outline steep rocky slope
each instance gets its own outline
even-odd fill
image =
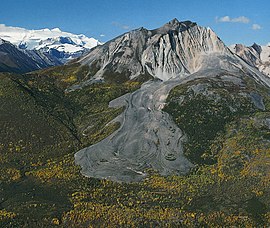
[[[89,74],[89,78],[101,79],[110,77],[113,75],[127,80],[138,76],[148,74],[162,80],[167,80],[184,74],[188,74],[197,71],[201,66],[201,56],[205,54],[217,52],[218,53],[226,53],[228,50],[223,43],[210,28],[204,28],[191,21],[179,22],[176,18],[160,28],[153,30],[148,30],[144,28],[137,29],[122,35],[112,40],[101,46],[94,48],[90,53],[79,60],[82,65],[88,65],[92,70]]]

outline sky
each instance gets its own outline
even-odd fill
[[[156,29],[176,17],[180,21],[189,20],[193,21],[200,25],[212,28],[223,41],[228,45],[237,43],[241,43],[247,45],[251,45],[255,42],[264,45],[270,43],[270,0],[264,0],[161,0],[57,0],[1,0],[0,7],[0,23],[9,26],[23,27],[28,29],[59,28],[63,31],[71,32],[77,34],[83,34],[98,39],[103,42],[107,41],[130,30],[142,27],[149,29]]]

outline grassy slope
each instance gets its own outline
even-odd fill
[[[188,84],[176,87],[170,94],[168,99],[170,103],[166,106],[165,110],[173,116],[175,121],[188,136],[188,141],[185,146],[185,155],[193,162],[199,164],[207,163],[208,164],[215,162],[214,157],[206,156],[208,154],[204,154],[205,158],[204,160],[201,155],[209,150],[210,146],[217,135],[224,133],[227,124],[246,115],[251,115],[256,112],[256,109],[252,103],[250,98],[243,95],[243,93],[248,93],[249,89],[237,86],[230,82],[225,82],[213,80],[200,79],[188,83]],[[194,92],[193,88],[200,88],[199,91]]]
[[[166,111],[172,114],[175,121],[188,135],[196,147],[186,144],[187,154],[194,162],[200,164],[188,176],[163,178],[150,169],[148,179],[141,183],[127,184],[114,183],[109,181],[82,177],[79,172],[79,167],[75,166],[73,160],[74,152],[87,145],[97,142],[114,130],[117,126],[104,126],[121,111],[107,108],[108,101],[138,87],[140,83],[128,82],[119,85],[113,84],[102,84],[91,86],[85,89],[65,94],[61,89],[72,82],[67,82],[75,69],[70,68],[60,75],[59,71],[51,73],[33,74],[23,77],[16,75],[2,75],[0,94],[1,114],[0,121],[5,125],[5,131],[1,132],[1,147],[0,224],[7,227],[34,227],[73,226],[78,227],[101,226],[156,226],[175,225],[196,226],[228,226],[237,225],[256,226],[270,223],[269,203],[269,144],[266,140],[270,131],[259,121],[270,115],[269,101],[266,92],[251,81],[249,88],[261,90],[267,110],[263,112],[257,109],[246,99],[231,100],[233,95],[238,96],[237,92],[229,90],[232,86],[228,86],[228,91],[222,90],[213,82],[213,89],[224,99],[216,103],[204,96],[190,96],[181,107],[178,102],[181,96],[186,95],[189,85],[176,87],[169,96]],[[238,101],[241,108],[233,116],[228,109],[228,103]],[[193,129],[193,125],[199,127],[201,134],[208,137],[200,137]],[[213,128],[206,128],[210,122]]]
[[[57,182],[53,185],[45,184],[28,173],[41,169],[47,169],[48,163],[59,162],[68,156],[69,161],[73,163],[73,154],[80,149],[100,140],[117,128],[117,124],[106,127],[104,126],[119,114],[123,109],[111,109],[107,107],[109,101],[137,88],[140,84],[135,82],[125,83],[121,85],[111,84],[100,84],[85,88],[83,91],[77,91],[66,94],[62,88],[62,79],[56,81],[55,77],[37,74],[20,75],[10,74],[1,74],[0,97],[1,126],[0,137],[0,164],[0,184],[0,220],[6,225],[15,213],[16,217],[12,224],[26,224],[51,224],[51,220],[55,216],[61,217],[62,212],[72,208],[68,195],[70,193],[69,186],[62,182],[63,186]],[[64,177],[69,178],[74,174],[65,173]],[[55,169],[52,175],[56,175],[59,170]],[[31,212],[35,208],[35,213]]]

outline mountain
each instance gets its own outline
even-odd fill
[[[0,38],[0,72],[6,72],[25,73],[27,72],[61,64],[58,60],[54,59],[50,56],[35,50],[27,51],[29,50],[25,51],[19,49],[14,45],[9,42],[4,40]]]
[[[166,24],[162,27],[154,30],[148,30],[144,28],[140,28],[124,34],[110,41],[103,45],[93,49],[86,55],[77,62],[83,65],[88,65],[93,71],[89,76],[99,79],[108,78],[111,74],[120,76],[125,79],[133,78],[138,76],[147,74],[163,80],[167,80],[177,75],[185,73],[188,74],[197,71],[200,67],[200,55],[215,52],[227,52],[225,45],[223,43],[210,28],[204,28],[199,26],[195,23],[189,21],[179,22],[176,18]]]
[[[270,199],[269,172],[270,136],[270,78],[229,50],[211,29],[201,27],[192,22],[179,22],[175,19],[156,30],[139,29],[134,30],[93,49],[88,55],[62,65],[25,74],[14,74],[0,73],[0,139],[0,227],[51,227],[59,225],[63,227],[221,227],[269,227]],[[94,54],[98,60],[95,65]]]
[[[72,59],[80,56],[94,47],[101,44],[99,41],[93,38],[89,38],[84,35],[77,35],[70,33],[61,31],[59,28],[50,29],[32,30],[28,30],[23,28],[15,27],[11,27],[0,24],[0,38],[8,41],[15,45],[22,50],[33,50],[37,51],[43,55],[50,56],[55,59],[59,62],[63,64]]]
[[[259,45],[255,43],[252,46],[248,47],[244,45],[240,44],[237,44],[230,46],[231,51],[238,55],[250,65],[257,68],[258,69],[263,73],[269,76],[270,76],[270,45],[264,46]]]
[[[245,79],[250,77],[252,81],[256,80],[265,87],[270,86],[270,79],[257,71],[231,52],[211,29],[202,27],[190,21],[180,22],[175,19],[155,30],[149,30],[142,28],[132,31],[93,49],[86,55],[80,58],[77,62],[84,66],[88,66],[93,75],[88,75],[90,81],[100,80],[117,82],[135,80],[146,74],[161,81],[155,82],[151,81],[145,84],[135,92],[110,103],[110,107],[126,107],[125,111],[115,121],[120,123],[120,128],[109,137],[98,143],[76,153],[75,160],[82,168],[82,173],[87,176],[102,178],[107,178],[118,181],[137,181],[146,177],[144,171],[149,167],[159,171],[163,175],[187,173],[200,159],[201,153],[208,148],[200,147],[189,156],[184,156],[185,146],[192,135],[186,133],[171,120],[170,116],[161,112],[166,103],[165,101],[171,89],[178,85],[195,82],[201,78],[203,87],[194,83],[194,93],[200,94],[204,86],[213,91],[215,84],[228,84],[228,90],[234,86],[239,87],[238,92],[232,97],[223,97],[223,94],[217,94],[212,98],[217,101],[221,99],[226,100],[235,99],[239,101],[242,93],[244,97],[249,97],[249,103],[255,105],[257,109],[264,109],[264,105],[261,101],[261,96],[255,92],[248,93],[240,86],[247,87]],[[239,111],[240,104],[230,106],[230,115]]]

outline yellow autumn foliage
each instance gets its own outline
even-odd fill
[[[0,211],[0,221],[6,220],[7,219],[11,219],[15,218],[16,214],[12,212],[10,212],[4,209],[3,209],[1,210]]]
[[[8,182],[15,181],[21,178],[21,175],[19,170],[14,168],[0,168],[0,181],[6,181]]]

